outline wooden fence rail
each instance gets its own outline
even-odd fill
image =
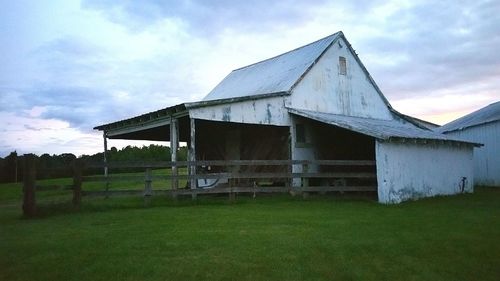
[[[221,193],[244,193],[293,192],[299,193],[310,192],[349,191],[376,191],[376,184],[364,185],[334,185],[328,184],[311,185],[310,180],[319,179],[323,180],[336,179],[346,180],[351,179],[376,181],[375,161],[367,160],[203,160],[201,161],[184,161],[172,162],[168,161],[156,162],[135,162],[103,163],[86,163],[87,167],[96,168],[96,167],[112,169],[131,168],[141,168],[146,170],[164,168],[186,168],[187,172],[192,171],[191,167],[196,167],[195,171],[201,167],[209,167],[213,170],[227,170],[220,172],[203,171],[193,174],[149,175],[145,186],[151,186],[151,181],[164,180],[172,180],[171,186],[178,186],[178,180],[196,181],[204,179],[227,180],[228,185],[205,189],[192,188],[165,190],[161,192],[170,194],[174,197],[178,195],[189,195]],[[87,176],[83,178],[84,182],[110,182],[140,180],[144,177],[133,175],[112,175],[106,176]],[[370,167],[373,171],[367,172],[349,171],[333,172],[310,172],[312,166],[317,168],[326,166],[335,167]],[[275,166],[281,166],[287,171],[269,172],[240,172],[236,169],[250,166],[258,167]],[[281,180],[281,185],[260,187],[257,183],[267,180]],[[301,180],[299,187],[293,184],[293,180]],[[108,193],[115,195],[121,193],[115,190]],[[246,185],[241,185],[241,180],[246,180]],[[143,193],[155,194],[154,190]],[[128,190],[123,194],[135,193]],[[298,167],[297,171],[293,173],[294,167]],[[88,191],[87,195],[92,194]],[[98,194],[107,194],[102,192]]]
[[[100,162],[86,163],[86,168],[102,168],[106,167],[111,168],[167,168],[175,166],[176,167],[187,167],[194,166],[198,167],[203,166],[279,166],[302,165],[313,165],[346,166],[375,166],[376,162],[371,160],[200,160],[196,161],[179,161],[175,162],[169,161],[141,162],[130,162],[126,161],[122,162],[112,162],[108,163]]]
[[[23,187],[24,194],[23,205],[23,211],[26,216],[32,216],[36,214],[35,191],[40,191],[54,189],[72,190],[73,194],[72,202],[76,206],[80,205],[82,196],[102,196],[133,195],[144,196],[145,204],[149,204],[151,196],[164,195],[175,197],[182,195],[190,195],[194,198],[199,194],[208,194],[227,193],[232,199],[236,193],[297,193],[343,191],[376,191],[375,161],[367,160],[229,160],[191,161],[131,162],[91,163],[84,163],[78,159],[73,163],[73,185],[36,185],[36,168],[34,164],[34,158],[27,157],[25,162],[26,170]],[[109,189],[111,183],[123,181],[144,181],[144,190],[121,190]],[[131,169],[145,170],[144,175],[112,174],[113,169]],[[199,180],[212,180],[225,182],[211,188],[195,188]],[[89,182],[105,182],[104,190],[91,191],[85,190],[84,185]],[[88,175],[84,176],[86,171],[93,168],[103,168],[109,171],[106,176]],[[153,189],[153,181],[164,180],[171,181],[170,189]],[[173,169],[173,174],[153,175],[152,170],[169,168]],[[196,184],[187,184],[185,188],[177,188],[181,179],[189,183],[195,181]],[[189,174],[178,174],[179,168],[186,168]],[[252,171],[251,167],[262,169],[267,171]],[[355,184],[345,184],[353,180]]]

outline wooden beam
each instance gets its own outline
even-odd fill
[[[200,160],[196,162],[196,166],[219,166],[223,167],[236,165],[241,166],[283,166],[308,164],[311,165],[338,166],[375,166],[377,162],[370,160]],[[124,161],[120,162],[110,163],[107,166],[111,168],[162,168],[175,166],[180,167],[186,166],[190,163],[186,161],[176,161],[175,163],[170,161],[146,161],[142,162],[134,161]],[[87,163],[87,167],[92,168],[104,167],[103,163]]]
[[[152,190],[152,171],[149,167],[145,172],[145,179],[144,198],[144,204],[145,206],[149,206],[151,202]]]
[[[107,176],[108,174],[107,157],[107,131],[103,131],[104,149],[103,155],[104,169],[104,176]]]
[[[170,126],[170,139],[171,161],[174,163],[178,162],[177,161],[177,153],[179,142],[179,134],[178,119],[172,118],[171,117]],[[173,190],[177,189],[178,187],[178,178],[175,177],[178,175],[178,169],[177,165],[173,164],[171,168],[172,174],[173,177],[171,182],[172,184],[171,186]]]
[[[194,118],[190,118],[190,143],[189,156],[189,160],[191,163],[189,170],[191,176],[195,176],[196,174],[196,142],[195,144],[196,138],[196,131],[195,124],[196,122]],[[191,189],[196,189],[197,187],[197,180],[195,179],[191,179],[191,185],[190,183]],[[196,200],[196,193],[193,193],[192,197]]]

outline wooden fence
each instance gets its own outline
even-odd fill
[[[151,196],[162,195],[167,195],[174,198],[184,195],[195,197],[200,194],[229,194],[229,199],[234,199],[237,193],[250,193],[254,196],[258,193],[289,193],[306,195],[311,192],[372,192],[377,190],[376,184],[375,161],[359,160],[218,160],[206,161],[148,162],[84,163],[78,160],[73,163],[73,184],[69,187],[73,192],[73,204],[79,206],[82,196],[102,196],[133,195],[143,196],[146,203],[150,201]],[[30,216],[36,212],[35,196],[36,176],[34,161],[31,157],[27,157],[25,169],[24,192],[23,208],[25,215]],[[114,174],[84,176],[86,170],[96,168],[106,169],[111,172],[115,169],[131,168],[144,170],[144,175]],[[111,183],[122,181],[138,181],[144,181],[144,189],[129,190],[109,188]],[[91,182],[103,182],[103,190],[93,191],[82,189],[82,185]],[[198,184],[199,180],[210,180],[217,183],[211,188],[199,188]],[[161,175],[153,175],[152,170],[170,168],[173,173]],[[153,182],[169,180],[171,185],[153,189]],[[180,179],[188,183],[184,188],[179,186]],[[186,169],[187,174],[180,174],[181,167]]]

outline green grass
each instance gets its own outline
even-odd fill
[[[200,197],[196,203],[186,198],[176,202],[163,197],[154,197],[151,207],[144,207],[142,198],[84,198],[81,209],[74,209],[61,194],[39,196],[40,210],[44,215],[36,219],[21,218],[20,185],[0,185],[0,280],[500,280],[500,189],[480,188],[473,194],[434,198],[390,206],[378,204],[368,199],[324,196],[312,196],[305,200],[297,197],[277,196],[239,197],[236,203],[229,203],[225,197]]]

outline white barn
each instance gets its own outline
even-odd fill
[[[414,119],[399,113],[392,108],[341,31],[327,37],[280,55],[233,71],[216,86],[202,101],[181,104],[135,117],[99,126],[95,128],[104,132],[104,138],[136,139],[170,141],[175,149],[179,140],[189,143],[190,160],[253,159],[332,160],[372,160],[376,162],[376,182],[379,203],[398,203],[405,200],[473,191],[473,148],[477,144],[434,132]],[[301,167],[295,165],[292,172],[300,172]],[[314,172],[321,167],[310,167],[309,172]],[[292,186],[300,185],[300,181],[293,181]],[[173,148],[172,160],[177,159]]]
[[[476,185],[495,186],[500,186],[500,101],[498,101],[449,123],[442,126],[436,129],[437,132],[444,133],[451,136],[473,142],[485,144],[484,146],[475,150],[474,155],[474,182]]]

